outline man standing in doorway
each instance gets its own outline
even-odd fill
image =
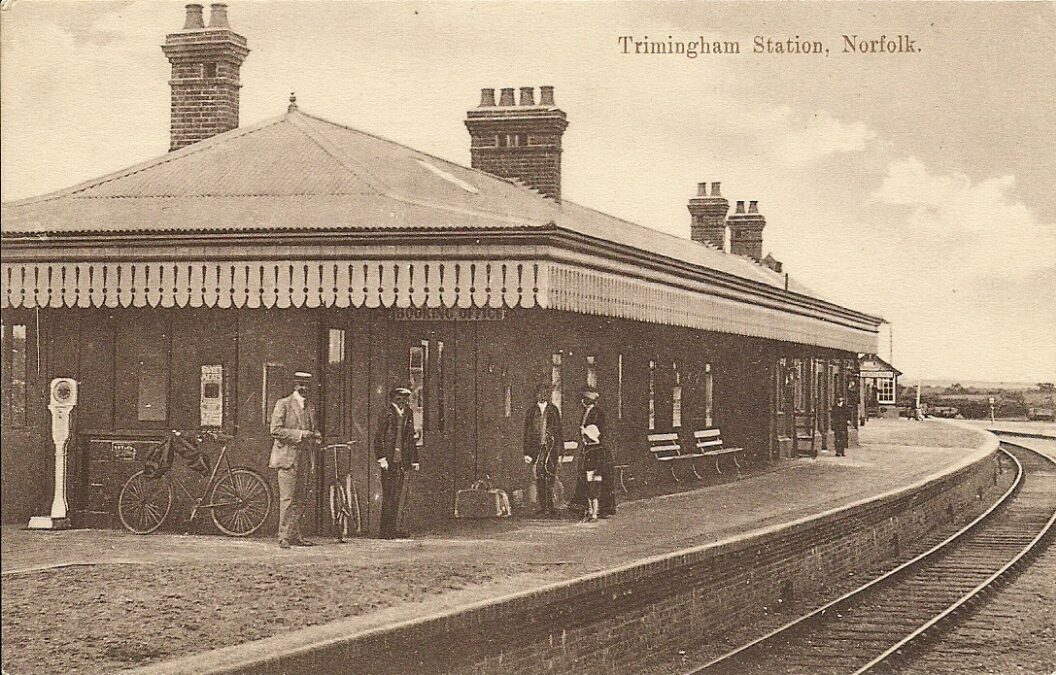
[[[315,410],[310,400],[312,375],[306,372],[295,372],[293,390],[290,395],[277,401],[271,418],[270,433],[274,440],[268,467],[277,469],[279,492],[279,546],[284,549],[293,546],[313,546],[312,542],[301,536],[300,521],[307,504],[313,461],[312,453],[321,439],[321,434],[317,431]]]
[[[848,445],[848,425],[850,424],[852,412],[847,405],[843,396],[838,396],[835,405],[831,408],[830,413],[831,425],[835,435],[835,448],[837,457],[841,457],[845,456],[845,452]]]
[[[397,528],[404,484],[407,470],[417,471],[419,467],[413,412],[410,404],[411,390],[403,387],[397,387],[390,392],[390,404],[381,416],[374,436],[374,451],[381,473],[383,499],[380,529],[380,537],[384,539],[409,538],[409,534]]]
[[[561,445],[561,422],[560,411],[550,400],[551,389],[548,385],[542,384],[535,389],[535,404],[530,406],[525,416],[524,431],[524,462],[532,464],[536,483],[539,507],[538,515],[549,517],[556,515],[553,491]]]

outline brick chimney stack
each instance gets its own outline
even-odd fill
[[[758,212],[758,201],[751,201],[746,213],[743,201],[738,201],[735,213],[728,218],[728,224],[730,228],[730,249],[731,254],[746,256],[758,262],[762,262],[762,232],[766,224],[765,217]]]
[[[471,137],[471,167],[505,178],[515,179],[555,201],[560,201],[562,136],[568,124],[565,112],[557,108],[554,99],[553,86],[542,86],[540,90],[539,104],[535,104],[534,87],[520,87],[519,105],[515,100],[515,88],[503,88],[496,106],[494,89],[482,89],[481,102],[478,107],[467,112],[465,123]]]
[[[204,26],[201,4],[187,4],[185,24],[181,31],[167,35],[162,49],[172,66],[170,83],[171,97],[170,151],[175,150],[238,127],[239,113],[240,67],[249,52],[245,38],[229,28],[226,4],[211,4],[209,26]]]
[[[695,241],[712,246],[720,251],[724,249],[726,226],[726,216],[729,209],[729,202],[720,194],[720,182],[711,183],[711,196],[707,192],[707,182],[698,183],[698,195],[689,200],[688,209],[691,215],[691,238]]]

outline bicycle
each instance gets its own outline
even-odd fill
[[[329,487],[329,502],[331,519],[337,535],[337,543],[344,543],[347,536],[351,533],[358,534],[362,533],[362,527],[358,495],[351,473],[352,457],[352,446],[358,442],[353,440],[345,443],[337,443],[326,445],[321,451],[325,453],[328,449],[333,452],[334,473],[333,482]],[[342,480],[339,474],[337,453],[340,448],[345,448],[348,452],[348,470]]]
[[[169,474],[168,467],[171,462],[153,470],[146,468],[132,475],[123,486],[118,501],[118,515],[125,528],[136,534],[149,534],[159,529],[171,513],[174,481],[193,504],[187,523],[194,523],[201,510],[210,509],[213,523],[225,535],[239,537],[251,535],[261,527],[269,515],[272,501],[271,492],[265,479],[255,470],[242,466],[231,466],[226,457],[227,445],[232,436],[218,432],[204,431],[194,436],[195,444],[190,443],[181,432],[174,430],[153,455],[170,458],[174,443],[179,453],[203,462],[203,475],[207,470],[209,478],[201,497],[195,498],[179,479]],[[201,452],[198,446],[206,439],[222,443],[217,462],[210,467],[208,456]]]

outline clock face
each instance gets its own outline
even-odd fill
[[[55,388],[54,393],[56,401],[60,403],[65,403],[72,399],[72,388],[68,382],[59,382]]]

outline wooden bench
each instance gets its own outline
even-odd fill
[[[698,452],[687,452],[682,446],[678,433],[654,433],[647,436],[650,451],[656,460],[667,466],[675,482],[681,482],[675,466],[688,464],[694,476],[699,480],[703,478],[698,472],[693,461],[705,455]]]
[[[716,472],[722,475],[721,460],[725,457],[731,457],[738,474],[742,466],[739,459],[743,454],[745,449],[738,447],[724,447],[720,430],[716,428],[698,431],[694,432],[694,436],[697,456],[714,458]]]

